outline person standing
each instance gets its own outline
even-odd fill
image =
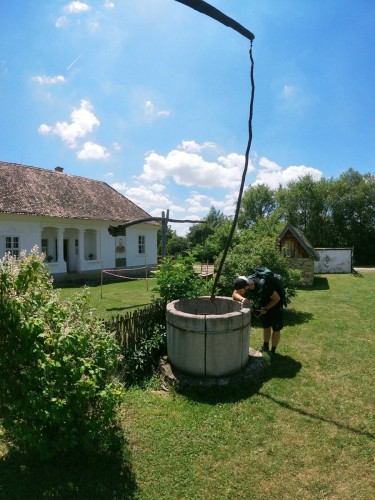
[[[254,276],[239,276],[234,283],[234,290],[232,294],[233,299],[244,304],[244,306],[251,307],[252,305],[250,298],[254,293],[258,296],[260,309],[254,312],[256,316],[260,316],[263,328],[263,344],[259,351],[268,353],[271,359],[274,359],[280,341],[281,331],[283,328],[283,306],[280,296],[272,282],[267,282],[266,280],[257,278]]]

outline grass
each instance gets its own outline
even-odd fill
[[[374,499],[374,432],[373,360],[375,352],[373,336],[375,320],[374,298],[375,272],[366,271],[359,277],[351,275],[324,275],[317,277],[313,287],[300,291],[287,313],[277,360],[267,365],[259,377],[236,386],[206,389],[176,389],[167,393],[160,390],[154,379],[148,387],[135,387],[127,391],[119,416],[128,442],[126,455],[122,461],[104,462],[97,456],[87,463],[83,460],[68,461],[62,458],[60,464],[46,464],[41,467],[27,457],[6,455],[5,447],[0,465],[0,498],[40,498],[53,496],[57,498],[214,499],[244,498],[265,499]],[[261,346],[261,327],[254,325],[251,332],[251,347]],[[138,294],[136,285],[132,295]]]
[[[87,287],[90,294],[90,306],[94,309],[95,314],[103,318],[119,315],[123,315],[136,309],[142,308],[150,303],[152,299],[156,294],[154,290],[156,284],[155,280],[136,280],[132,281],[123,281],[101,285],[91,285]],[[68,300],[73,294],[82,292],[82,287],[65,287],[59,289],[60,295],[63,300]]]
[[[282,335],[278,360],[267,368],[261,377],[240,386],[207,391],[194,389],[166,394],[153,390],[132,389],[127,394],[122,416],[125,433],[128,437],[139,498],[196,498],[203,499],[244,498],[287,499],[292,498],[373,499],[374,433],[373,410],[374,306],[375,273],[368,272],[359,277],[348,275],[319,276],[313,288],[301,291],[286,315],[286,326]],[[256,348],[261,345],[261,328],[254,327],[251,334],[251,345]]]

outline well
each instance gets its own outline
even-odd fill
[[[215,297],[212,301],[209,296],[176,300],[167,305],[167,341],[168,359],[172,367],[184,373],[200,377],[218,377],[233,374],[241,371],[247,365],[249,358],[250,331],[251,313],[249,308],[242,308],[242,304],[228,297]]]

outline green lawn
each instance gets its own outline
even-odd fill
[[[85,287],[89,290],[90,296],[90,304],[96,315],[105,318],[118,315],[123,315],[135,309],[141,308],[150,303],[152,299],[156,294],[154,290],[157,282],[153,279],[146,280],[120,281],[119,282],[101,285],[96,285]],[[68,300],[73,294],[82,292],[82,287],[65,287],[58,290],[63,300]]]
[[[374,498],[374,376],[375,272],[367,271],[358,277],[351,275],[323,275],[316,278],[314,287],[300,291],[286,315],[286,324],[278,351],[279,357],[263,371],[257,380],[249,380],[240,385],[215,389],[194,389],[165,392],[160,390],[155,381],[146,388],[128,389],[120,414],[122,426],[128,442],[125,464],[80,460],[40,465],[23,456],[7,456],[4,448],[0,468],[0,498],[65,498],[210,499],[352,499],[369,500]],[[132,282],[130,294],[140,305],[146,301],[137,288],[144,282]],[[255,325],[251,331],[251,347],[258,348],[261,344],[261,329]],[[128,307],[122,303],[106,304],[104,310]],[[116,300],[125,294],[125,288],[113,293]]]
[[[135,389],[128,391],[123,410],[123,426],[128,438],[139,498],[177,498],[221,499],[225,498],[284,499],[296,498],[374,499],[374,450],[372,446],[375,432],[373,419],[374,401],[373,387],[375,303],[375,273],[366,272],[361,278],[350,275],[317,276],[315,288],[301,291],[291,306],[279,349],[279,359],[266,370],[258,381],[217,391],[191,390],[187,392],[167,394],[158,391]],[[261,329],[257,327],[251,331],[251,346],[257,348],[261,345]]]

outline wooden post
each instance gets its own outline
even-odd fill
[[[165,211],[162,211],[162,257],[164,258],[166,255],[166,239],[167,229],[169,217],[169,209],[168,209],[165,217]]]
[[[148,290],[148,282],[147,267],[147,262],[145,258],[145,271],[146,287],[147,292]]]
[[[166,212],[162,211],[162,249],[161,253],[163,258],[165,257],[166,253],[166,232],[165,217],[165,213]]]

